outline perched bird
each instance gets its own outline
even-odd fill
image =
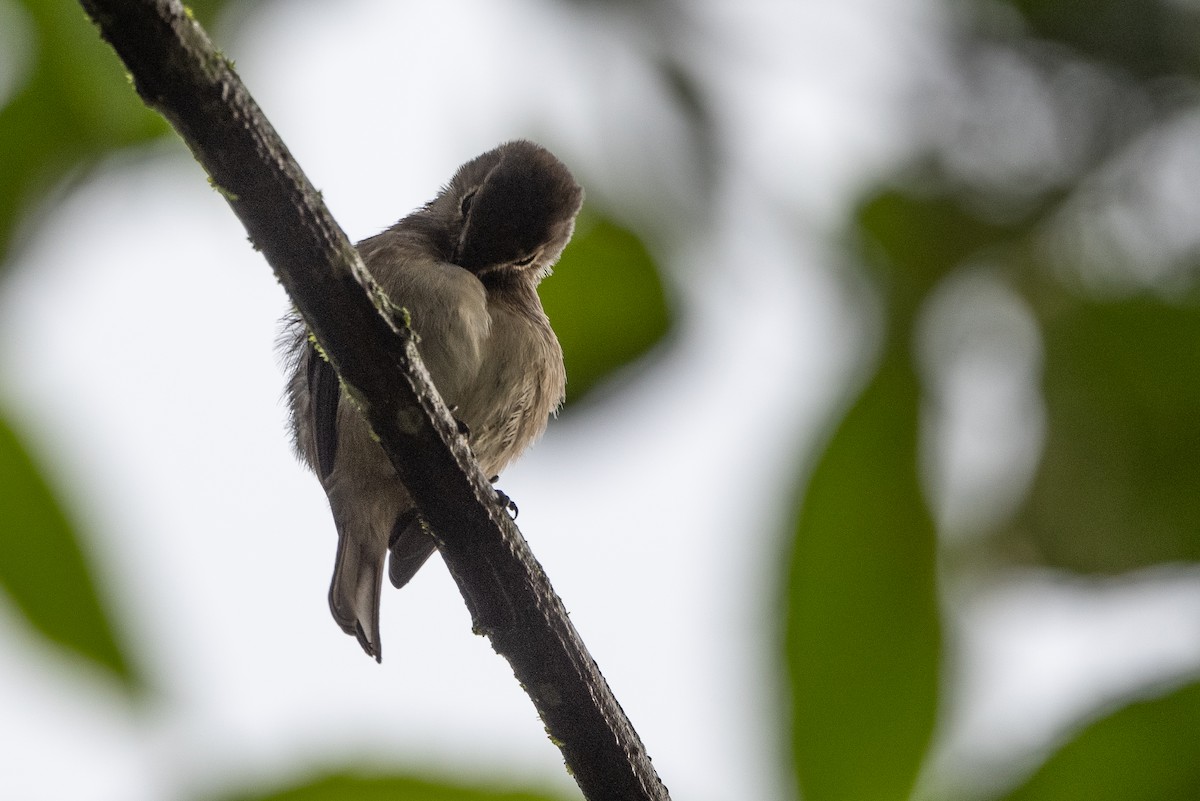
[[[570,239],[584,193],[567,169],[550,151],[522,139],[502,145],[462,165],[436,198],[383,232],[356,245],[367,269],[392,302],[408,310],[421,356],[436,387],[466,433],[474,453],[487,475],[496,475],[541,435],[564,397],[565,375],[562,352],[535,291]],[[342,391],[336,373],[309,338],[304,322],[294,313],[285,318],[284,342],[290,371],[288,395],[295,448],[301,459],[316,473],[328,497],[339,539],[329,601],[333,617],[345,632],[355,635],[367,654],[380,660],[379,607],[384,559],[390,549],[390,579],[397,588],[407,583],[435,549],[402,482],[362,417]]]

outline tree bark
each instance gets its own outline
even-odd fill
[[[169,120],[244,224],[254,246],[264,254],[346,386],[360,406],[419,509],[434,530],[437,545],[470,610],[475,631],[489,637],[495,650],[508,660],[586,798],[592,801],[668,800],[668,794],[638,737],[566,614],[564,606],[512,520],[507,515],[429,379],[403,315],[374,285],[352,246],[226,59],[180,3],[169,0],[80,0],[125,63],[143,100]]]

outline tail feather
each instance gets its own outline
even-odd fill
[[[381,646],[379,633],[380,595],[385,552],[374,553],[366,546],[372,543],[354,542],[351,537],[341,535],[339,539],[335,569],[329,595],[330,609],[335,620],[345,632],[355,636],[367,654],[381,662]]]

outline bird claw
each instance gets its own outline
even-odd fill
[[[505,493],[501,490],[495,489],[497,503],[507,511],[511,512],[512,517],[515,521],[519,514],[519,509],[516,503]],[[494,482],[496,478],[490,480]]]

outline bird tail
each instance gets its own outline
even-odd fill
[[[385,551],[376,553],[371,538],[355,538],[340,532],[334,573],[329,595],[330,608],[334,619],[345,632],[355,636],[366,653],[381,662],[381,647],[379,631],[380,607],[380,595]]]

